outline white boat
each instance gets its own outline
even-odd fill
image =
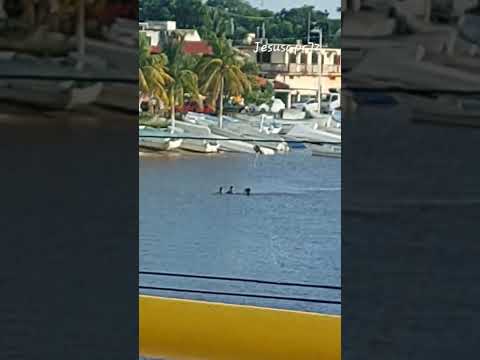
[[[239,113],[234,115],[235,119],[242,121],[248,124],[252,127],[256,129],[261,133],[270,134],[280,134],[282,130],[282,125],[278,123],[276,119],[272,116],[267,114],[255,115],[243,114]]]
[[[271,155],[275,154],[275,150],[267,147],[256,144],[254,144],[242,140],[242,138],[247,138],[228,129],[220,129],[216,124],[217,120],[215,117],[207,115],[195,113],[188,113],[185,117],[187,122],[198,125],[202,127],[201,133],[206,137],[208,133],[210,138],[215,138],[220,145],[220,149],[224,151],[234,152],[255,153],[260,152],[265,155]],[[225,117],[224,121],[225,125],[230,122],[238,122],[238,120],[229,117]],[[236,139],[234,140],[221,140],[223,139]]]
[[[325,144],[310,144],[306,146],[311,149],[312,153],[313,156],[317,156],[332,157],[340,158],[341,156],[341,145]]]
[[[126,74],[131,69],[138,65],[138,58],[137,54],[138,50],[136,47],[132,47],[99,40],[86,37],[85,42],[85,53],[104,60],[112,71],[119,74]],[[77,37],[72,37],[69,41],[73,47],[76,47]]]
[[[412,111],[412,118],[414,121],[425,122],[442,123],[447,124],[480,127],[480,99],[476,98],[471,99],[454,96],[448,96],[444,95],[436,98],[431,98],[408,95],[396,95],[399,99],[409,104]]]
[[[5,81],[0,81],[0,100],[9,101],[28,104],[36,107],[57,110],[69,110],[84,105],[92,104],[100,94],[103,88],[103,84],[99,83],[84,87],[79,87],[72,81],[66,81],[62,82],[54,81],[9,80]]]
[[[335,134],[341,136],[341,109],[337,109],[330,113],[330,114],[328,118],[326,119],[322,119],[317,121],[317,127],[314,126],[314,129],[316,129],[324,131]]]
[[[360,81],[366,83],[378,81],[382,81],[393,86],[399,86],[410,90],[421,89],[428,89],[433,92],[437,89],[441,91],[456,91],[460,90],[467,91],[478,91],[480,82],[480,75],[476,72],[469,70],[464,67],[452,67],[445,64],[430,62],[426,56],[427,52],[425,46],[418,46],[414,49],[395,49],[397,48],[371,50],[364,58],[351,72],[346,75],[349,81],[356,82]],[[395,67],[395,72],[390,71]]]
[[[208,139],[212,136],[206,132],[202,127],[198,125],[192,124],[176,121],[176,126],[173,132],[176,136],[180,136],[187,137],[182,139],[182,143],[180,146],[181,149],[193,152],[208,153],[216,153],[219,151],[220,145],[217,140]]]
[[[127,84],[109,84],[104,86],[103,90],[98,98],[95,102],[98,105],[105,107],[114,109],[119,111],[130,112],[138,112],[138,104],[137,100],[138,96],[138,86]]]
[[[341,135],[320,129],[317,124],[314,124],[309,126],[302,124],[298,124],[293,127],[287,134],[289,138],[294,138],[298,140],[301,140],[317,142],[324,142],[341,143]]]
[[[225,151],[241,152],[250,153],[257,153],[259,152],[264,155],[274,155],[276,151],[268,147],[262,146],[241,140],[244,137],[232,131],[224,129],[221,129],[215,126],[209,126],[213,134],[216,135],[220,144],[220,148]],[[238,140],[221,140],[222,138],[225,139],[240,139]]]
[[[182,139],[175,139],[175,136],[169,130],[165,129],[157,129],[149,127],[143,126],[139,126],[139,147],[151,150],[163,151],[167,151],[179,148],[182,143]]]
[[[209,141],[205,140],[183,139],[182,146],[181,144],[181,149],[182,149],[193,152],[206,153],[216,153],[219,151],[220,145],[218,142],[209,140]]]
[[[289,147],[286,141],[281,137],[279,135],[273,134],[262,133],[262,131],[253,127],[249,124],[245,122],[227,124],[227,129],[235,133],[246,137],[246,138],[259,140],[257,144],[264,147],[272,149],[279,152],[289,152]]]
[[[138,46],[138,23],[139,22],[124,18],[116,18],[114,23],[108,29],[103,31],[103,34],[106,39],[116,44],[130,47],[134,47]]]

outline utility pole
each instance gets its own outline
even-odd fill
[[[310,42],[310,37],[311,21],[311,10],[308,14],[307,27],[307,44],[311,43]]]

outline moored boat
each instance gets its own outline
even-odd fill
[[[287,134],[289,138],[294,138],[300,140],[310,141],[315,142],[324,142],[341,143],[341,135],[330,132],[324,130],[320,130],[316,124],[309,126],[302,124],[298,124],[293,127]]]
[[[66,81],[62,82],[56,81],[42,81],[20,80],[0,81],[0,100],[26,104],[37,107],[55,110],[69,110],[81,106],[90,104],[94,102],[102,91],[103,87],[102,83],[96,83],[92,85],[81,87],[77,85],[72,81]]]
[[[276,153],[272,148],[241,140],[243,139],[247,139],[247,137],[225,128],[220,128],[216,125],[217,121],[216,117],[202,114],[192,113],[188,113],[185,117],[187,123],[193,124],[199,126],[194,129],[192,127],[192,131],[205,137],[216,139],[220,145],[220,149],[224,151],[231,152],[256,153],[260,153],[264,155],[272,155]],[[240,121],[226,116],[224,123],[226,128],[233,123],[237,123]],[[185,128],[185,124],[181,124],[178,126]]]
[[[317,156],[332,157],[340,158],[341,156],[341,145],[331,144],[309,144],[308,146],[311,150],[313,156]]]
[[[216,153],[219,151],[220,145],[217,140],[213,139],[209,139],[208,134],[202,135],[198,133],[192,132],[191,129],[197,126],[193,124],[183,125],[182,126],[182,122],[176,122],[176,127],[172,132],[177,136],[182,137],[182,145],[181,143],[180,148],[187,151],[203,153]]]
[[[169,130],[165,129],[157,129],[143,126],[139,126],[139,146],[146,149],[160,151],[166,151],[175,149],[180,147],[182,143],[182,139],[176,138],[173,135]]]

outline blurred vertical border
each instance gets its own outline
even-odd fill
[[[478,51],[480,28],[479,6],[477,1],[412,1],[342,0],[342,83],[344,111],[343,115],[342,192],[342,334],[343,360],[362,359],[450,359],[454,357],[471,358],[477,356],[474,326],[479,320],[476,302],[480,294],[478,264],[479,245],[477,225],[480,203],[478,155],[480,140],[480,55]]]
[[[0,265],[0,324],[0,359],[134,359],[138,357],[138,118],[137,23],[138,5],[137,1],[39,0],[0,0],[0,150],[1,176],[0,195],[2,207]]]

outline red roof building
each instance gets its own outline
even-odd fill
[[[205,41],[185,41],[183,45],[183,50],[185,54],[194,55],[211,55],[213,52],[212,47]],[[152,46],[150,51],[154,54],[157,54],[161,52],[161,48],[157,46]]]
[[[211,55],[213,52],[212,47],[205,41],[196,42],[190,41],[185,41],[184,43],[183,50],[186,54],[195,55]]]

